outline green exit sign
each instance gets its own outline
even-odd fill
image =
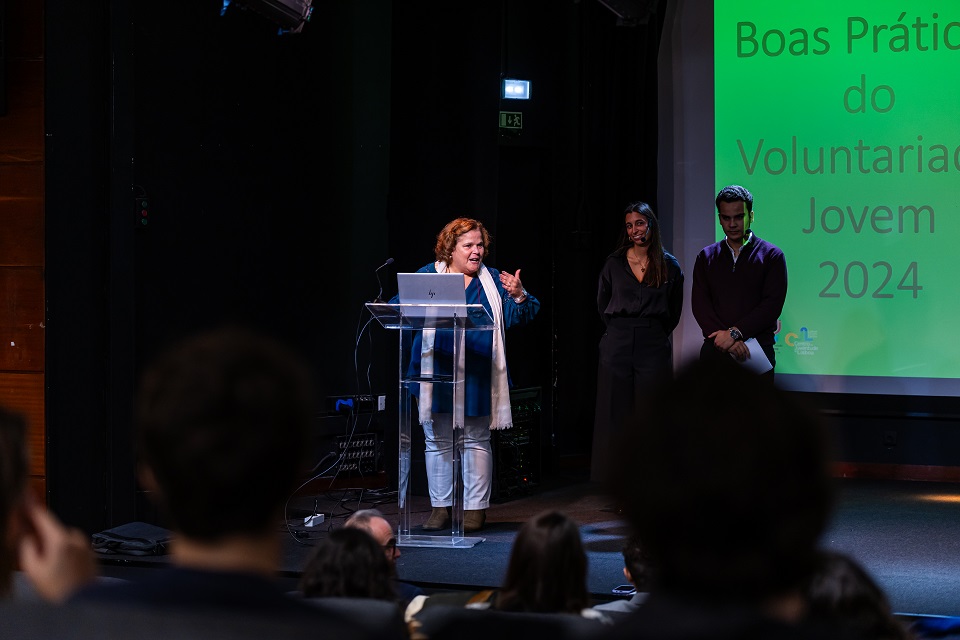
[[[522,112],[513,112],[501,111],[499,115],[500,119],[499,124],[500,128],[518,130],[522,129]]]

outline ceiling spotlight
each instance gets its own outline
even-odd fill
[[[597,0],[603,5],[612,11],[617,17],[617,26],[621,26],[634,27],[640,24],[647,24],[651,16],[654,12],[655,0]]]
[[[281,26],[281,33],[299,33],[312,14],[312,0],[236,0],[237,3],[262,15]],[[232,0],[223,0],[222,14],[230,4]]]

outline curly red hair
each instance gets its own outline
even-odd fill
[[[435,254],[436,260],[441,261],[449,265],[458,240],[461,236],[470,231],[479,230],[481,234],[485,252],[485,254],[490,252],[491,236],[480,221],[470,218],[461,217],[453,220],[445,225],[442,230],[438,233],[435,246]]]

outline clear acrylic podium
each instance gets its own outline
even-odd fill
[[[469,548],[485,539],[479,537],[463,537],[463,484],[462,477],[464,384],[459,365],[466,331],[491,331],[497,329],[494,321],[482,304],[434,304],[366,303],[367,308],[385,329],[399,331],[399,421],[398,502],[400,517],[397,538],[398,546],[420,547]],[[453,462],[450,471],[453,478],[453,503],[451,509],[451,535],[410,534],[410,496],[412,391],[416,385],[448,385],[453,399]],[[428,338],[433,331],[452,331],[454,351],[450,368],[451,374],[433,374],[433,367],[422,367],[419,373],[410,371],[409,363],[413,345],[418,334]]]

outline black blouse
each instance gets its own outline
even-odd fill
[[[612,255],[607,258],[600,272],[597,297],[598,309],[606,326],[613,317],[632,317],[656,319],[660,321],[666,333],[670,334],[678,325],[682,311],[684,275],[676,258],[665,251],[667,266],[667,280],[657,288],[637,280],[627,261],[626,254]]]

